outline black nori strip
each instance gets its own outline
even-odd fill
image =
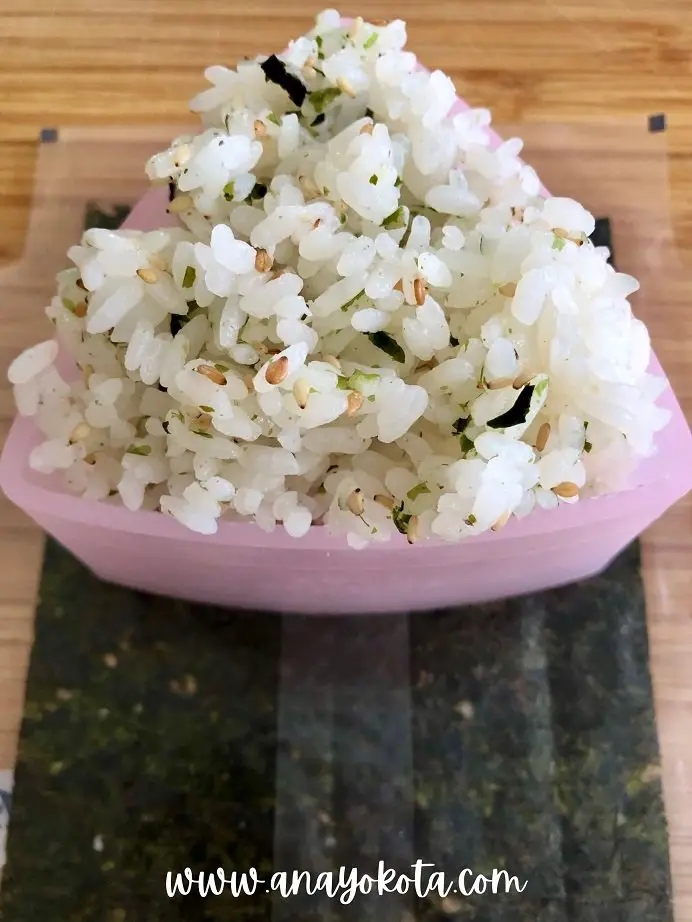
[[[450,336],[450,346],[454,347],[458,347],[460,342],[456,337],[452,336]]]
[[[184,321],[186,319],[184,315],[176,314],[170,314],[170,331],[172,336],[176,336],[179,331],[185,325]]]
[[[373,333],[367,334],[371,343],[379,349],[383,351],[396,361],[400,363],[405,363],[405,353],[401,346],[387,333],[383,331],[379,331]]]
[[[517,399],[512,407],[504,413],[488,422],[487,427],[495,429],[508,428],[525,422],[528,414],[533,393],[536,386],[529,384],[522,389]]]
[[[597,218],[594,231],[590,236],[591,241],[595,247],[607,246],[610,252],[610,256],[608,262],[615,268],[616,264],[612,238],[612,230],[610,218]]]
[[[173,201],[175,197],[176,189],[176,184],[173,180],[169,180],[168,187],[168,197],[169,203]]]
[[[315,127],[323,123],[326,117],[325,113],[319,113],[311,123],[311,127]]]
[[[248,197],[250,201],[253,201],[263,199],[267,193],[268,188],[264,183],[257,182],[251,191]]]
[[[300,108],[303,104],[307,95],[307,89],[301,81],[296,77],[288,72],[285,64],[275,55],[272,55],[260,65],[267,81],[274,83],[281,87],[287,93],[293,104]]]
[[[470,422],[470,418],[465,418],[461,417],[455,421],[453,425],[453,430],[454,434],[458,435],[462,434]]]

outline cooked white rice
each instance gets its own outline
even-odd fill
[[[453,82],[441,71],[425,72],[405,49],[406,24],[343,23],[337,11],[325,11],[312,30],[279,55],[206,70],[210,86],[191,102],[205,126],[200,134],[180,138],[146,164],[153,183],[170,184],[181,227],[150,232],[89,230],[68,255],[76,267],[59,274],[57,294],[48,310],[62,345],[84,374],[66,382],[55,369],[56,343],[40,343],[17,358],[8,371],[20,413],[34,418],[46,438],[30,455],[30,467],[46,473],[63,470],[70,488],[84,497],[165,512],[196,532],[215,533],[219,519],[247,518],[269,532],[279,524],[298,538],[317,522],[357,547],[405,532],[411,542],[434,535],[451,541],[501,527],[509,518],[621,487],[638,460],[654,451],[654,435],[669,418],[655,403],[666,382],[647,374],[651,348],[645,326],[633,317],[627,297],[639,287],[635,279],[614,271],[588,238],[595,220],[579,203],[565,198],[542,199],[538,177],[519,157],[522,142],[513,138],[493,149],[486,110],[458,111]]]

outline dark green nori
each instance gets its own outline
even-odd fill
[[[301,81],[296,77],[288,72],[285,64],[275,55],[271,55],[260,65],[265,75],[267,81],[274,83],[281,87],[287,94],[293,103],[298,107],[302,106],[307,96],[307,89]]]
[[[388,334],[382,330],[378,332],[367,334],[371,343],[379,349],[383,351],[396,361],[400,363],[405,363],[405,353],[401,346]]]
[[[175,197],[176,190],[176,186],[175,181],[169,180],[168,185],[168,197],[169,203],[172,202]]]
[[[461,418],[457,419],[453,425],[453,430],[454,434],[458,435],[462,434],[470,422],[470,418],[459,417]]]
[[[494,429],[509,428],[524,423],[527,417],[530,407],[531,400],[535,386],[529,384],[522,389],[517,399],[512,407],[504,413],[493,419],[488,421],[487,426]]]
[[[599,247],[604,246],[608,248],[610,252],[610,256],[608,261],[615,269],[615,258],[613,246],[611,222],[608,218],[597,218],[594,231],[590,236],[591,241],[595,247]]]

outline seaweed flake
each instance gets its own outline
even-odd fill
[[[302,106],[307,96],[307,89],[303,83],[296,77],[288,72],[285,64],[275,55],[271,55],[260,65],[267,81],[274,83],[281,87],[287,94],[293,103],[298,107]]]
[[[519,395],[513,406],[504,413],[493,419],[488,421],[487,426],[494,429],[508,428],[525,422],[529,411],[535,385],[528,384],[521,390]]]
[[[373,345],[387,354],[395,361],[400,363],[404,363],[406,358],[404,351],[394,338],[384,331],[379,331],[367,334],[368,338]]]

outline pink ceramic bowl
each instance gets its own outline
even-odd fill
[[[692,434],[670,388],[659,402],[672,411],[672,420],[658,438],[658,453],[640,465],[628,490],[547,511],[537,511],[522,520],[513,520],[499,533],[488,533],[455,545],[432,541],[411,547],[404,538],[360,551],[351,550],[343,539],[330,538],[322,527],[313,527],[304,539],[292,539],[280,528],[268,535],[250,523],[221,522],[216,536],[202,536],[188,531],[168,516],[148,511],[132,512],[123,507],[80,499],[63,490],[58,476],[48,477],[30,471],[27,456],[42,437],[30,419],[16,418],[0,460],[0,485],[8,497],[104,580],[155,593],[246,609],[323,614],[411,611],[474,602],[538,590],[580,579],[599,572],[630,542],[692,487]],[[136,206],[126,224],[148,230],[165,223],[165,194],[155,189]],[[662,373],[655,357],[650,370]]]

